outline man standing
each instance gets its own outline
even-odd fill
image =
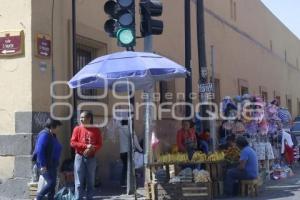
[[[93,114],[88,111],[83,111],[80,115],[80,122],[82,123],[74,128],[71,140],[71,147],[75,149],[76,154],[74,164],[75,188],[75,199],[79,200],[83,199],[83,191],[86,189],[86,199],[89,200],[93,198],[93,193],[95,177],[96,165],[96,160],[95,155],[97,151],[101,148],[102,144],[102,138],[100,130],[98,128],[92,127],[93,121]],[[83,187],[86,182],[86,188]]]
[[[240,136],[236,139],[236,143],[240,150],[241,150],[240,155],[240,159],[239,164],[237,168],[230,169],[227,171],[224,184],[225,188],[225,193],[229,196],[233,196],[234,192],[234,187],[235,181],[240,180],[247,180],[256,179],[258,176],[258,159],[255,151],[249,146],[248,142],[245,137],[241,136]]]

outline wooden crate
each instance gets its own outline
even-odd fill
[[[37,182],[30,182],[32,183],[28,183],[29,198],[32,199],[34,199],[36,196],[38,184]]]
[[[208,183],[174,183],[176,184],[168,183],[151,183],[150,186],[150,196],[149,194],[151,200],[169,200],[167,199],[174,200],[190,200],[194,199],[203,200],[211,200],[212,198],[212,191],[211,184],[210,182]]]
[[[208,163],[210,162],[206,163],[205,162],[205,167],[208,172],[209,170],[209,172],[211,176],[211,180],[214,181],[222,181],[225,175],[225,169],[224,165],[225,166],[224,162],[214,162]]]
[[[224,182],[222,181],[213,181],[212,183],[212,187],[213,197],[222,197],[224,193]]]

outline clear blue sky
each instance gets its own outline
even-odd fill
[[[300,39],[300,0],[261,0],[271,11],[276,16]]]

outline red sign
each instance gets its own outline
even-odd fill
[[[40,37],[39,35],[37,38],[37,52],[38,56],[45,57],[50,57],[51,53],[51,40],[44,36]]]
[[[11,34],[7,34],[4,36],[0,37],[0,55],[15,55],[20,54],[22,53],[22,49],[21,44],[22,46],[22,40],[21,35],[11,36],[9,35]]]

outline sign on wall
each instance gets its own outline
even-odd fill
[[[13,56],[22,55],[24,54],[24,31],[3,31],[5,32],[0,32],[0,56],[3,57]]]
[[[38,33],[36,38],[36,42],[37,56],[43,58],[50,58],[51,54],[51,39],[49,35],[43,34]]]

